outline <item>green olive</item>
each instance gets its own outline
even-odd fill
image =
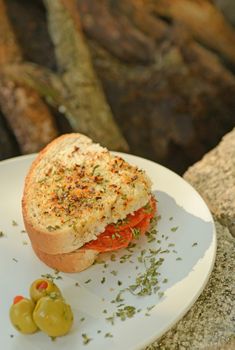
[[[14,327],[19,331],[24,334],[30,334],[36,332],[38,328],[33,319],[33,312],[35,305],[32,300],[17,296],[14,301],[10,308],[10,314],[9,312],[10,319]]]
[[[45,296],[50,295],[51,293],[61,296],[61,292],[57,286],[51,280],[45,279],[37,279],[31,284],[30,289],[30,296],[33,301],[36,302],[41,298]]]
[[[71,328],[73,321],[73,314],[69,305],[65,303],[63,299],[59,297],[55,297],[49,296],[43,297],[38,301],[33,313],[33,318],[39,329],[47,334],[52,337],[62,336],[68,333]]]

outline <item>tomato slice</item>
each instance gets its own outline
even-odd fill
[[[116,225],[108,225],[103,233],[100,234],[97,239],[87,243],[82,247],[85,249],[91,249],[96,250],[100,252],[104,252],[111,251],[127,247],[131,241],[134,237],[133,232],[133,228],[139,229],[141,234],[143,234],[148,230],[150,223],[151,218],[153,217],[156,211],[156,202],[152,197],[148,205],[138,210],[132,215],[128,215],[124,223],[116,227]]]
[[[134,227],[137,228],[141,231],[140,232],[142,235],[146,233],[149,228],[150,224],[150,219],[151,218],[147,217],[145,218],[139,223]]]
[[[126,219],[123,220],[119,223],[115,224],[111,224],[106,227],[106,230],[111,233],[119,232],[131,227],[133,228],[147,216],[151,218],[153,217],[156,211],[156,200],[152,197],[151,196],[150,202],[145,206],[136,211],[132,214],[127,215]]]
[[[105,252],[127,247],[132,239],[133,237],[132,232],[130,228],[126,228],[128,229],[122,231],[110,234],[110,232],[105,231],[99,235],[97,239],[85,244],[83,248],[88,249],[92,249],[96,250],[100,252]]]

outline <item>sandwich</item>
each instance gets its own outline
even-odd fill
[[[112,251],[127,247],[137,235],[144,234],[148,231],[150,223],[156,212],[156,201],[151,192],[151,182],[145,171],[130,164],[120,157],[112,154],[105,148],[93,142],[89,137],[76,133],[62,135],[54,140],[41,151],[32,164],[26,177],[25,182],[22,203],[22,210],[25,227],[30,239],[33,250],[40,260],[52,268],[65,272],[79,272],[93,264],[98,255],[103,252]]]

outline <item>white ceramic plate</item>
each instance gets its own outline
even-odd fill
[[[205,203],[196,191],[180,177],[171,171],[153,162],[132,155],[120,154],[128,161],[146,170],[153,182],[153,190],[158,200],[158,208],[161,218],[158,224],[158,232],[155,241],[148,243],[147,238],[141,238],[132,253],[124,249],[115,254],[117,261],[111,261],[111,254],[106,254],[101,257],[106,263],[96,264],[80,274],[59,274],[62,278],[56,281],[73,309],[75,318],[74,326],[70,334],[53,342],[50,338],[41,332],[28,336],[19,334],[10,324],[8,313],[14,296],[18,294],[28,296],[28,288],[32,281],[47,273],[54,274],[52,270],[39,261],[32,250],[26,233],[20,232],[24,229],[21,213],[21,201],[24,177],[35,155],[14,158],[0,163],[0,230],[5,234],[0,239],[0,335],[1,345],[5,350],[64,349],[127,350],[142,349],[159,337],[177,322],[195,302],[205,286],[213,267],[216,249],[216,234],[212,216]],[[158,249],[162,251],[155,258],[164,258],[164,263],[158,268],[159,291],[147,296],[136,296],[127,291],[122,294],[125,305],[133,306],[139,311],[132,317],[122,322],[116,314],[113,325],[105,319],[116,313],[119,303],[112,303],[120,291],[134,283],[137,274],[145,271],[144,264],[138,260],[142,250],[146,249],[144,256],[149,255],[149,249]],[[88,344],[84,345],[82,334],[86,334],[91,340]],[[125,255],[124,262],[120,264],[120,258]],[[148,265],[150,260],[146,259]]]

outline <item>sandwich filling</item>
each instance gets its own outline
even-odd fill
[[[104,232],[98,235],[97,239],[91,241],[83,246],[84,249],[91,249],[95,250],[99,252],[104,252],[111,251],[127,247],[132,240],[144,234],[148,231],[150,224],[151,219],[153,218],[156,212],[156,201],[152,196],[151,199],[147,204],[147,205],[134,212],[133,214],[129,214],[124,220],[120,220],[115,224],[111,224],[107,226]]]

